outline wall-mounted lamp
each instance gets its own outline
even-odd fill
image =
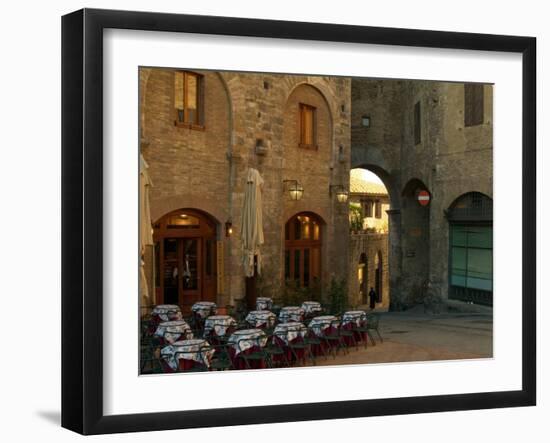
[[[329,185],[329,195],[332,195],[333,191],[334,188],[334,192],[339,203],[343,203],[347,202],[349,193],[345,188],[344,186],[340,185]]]
[[[225,226],[225,233],[226,237],[230,237],[232,235],[233,231],[232,223],[230,219],[226,221]]]
[[[285,186],[285,183],[291,183],[288,187],[288,191],[291,199],[297,201],[301,199],[303,195],[304,191],[304,190],[300,183],[296,180],[283,180],[283,186]]]

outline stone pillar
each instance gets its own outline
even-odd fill
[[[390,209],[386,211],[388,215],[389,235],[389,249],[388,254],[390,297],[390,310],[400,310],[402,299],[401,283],[402,269],[401,227],[401,209]]]

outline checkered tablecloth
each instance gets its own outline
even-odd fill
[[[265,310],[257,310],[255,311],[250,311],[246,318],[247,323],[255,327],[262,327],[265,325],[268,327],[273,327],[276,321],[276,316],[272,312]]]
[[[279,318],[280,322],[285,323],[285,322],[294,321],[299,322],[303,320],[304,313],[305,313],[304,309],[298,306],[288,306],[282,308],[279,314]]]
[[[160,320],[164,321],[177,320],[182,319],[182,315],[180,307],[178,305],[164,304],[162,305],[158,305],[153,308],[152,313],[153,316],[158,316]]]
[[[326,315],[324,316],[319,316],[315,317],[311,320],[309,324],[309,328],[312,329],[317,336],[322,336],[325,330],[333,326],[337,327],[339,324],[337,317],[330,315]]]
[[[215,315],[217,311],[217,307],[216,303],[207,301],[201,301],[194,303],[191,309],[194,313],[198,314],[202,318],[206,318],[212,315]]]
[[[247,350],[255,346],[264,347],[267,343],[267,336],[263,330],[259,329],[248,329],[244,330],[235,331],[228,340],[228,344],[233,347],[235,351],[235,355]]]
[[[273,302],[271,298],[267,297],[257,297],[256,302],[256,310],[260,311],[265,310],[269,310],[273,307]]]
[[[205,321],[204,331],[207,335],[214,332],[216,336],[221,337],[226,335],[228,329],[232,326],[236,326],[236,322],[234,318],[228,315],[216,315],[208,317]]]
[[[180,339],[192,339],[193,335],[192,331],[189,325],[183,320],[177,320],[173,321],[167,321],[159,323],[154,334],[165,339],[164,340],[170,343],[176,342]]]
[[[161,355],[174,371],[178,369],[178,359],[191,360],[205,365],[209,367],[214,352],[205,339],[190,339],[177,341],[170,345],[165,347],[161,351]]]

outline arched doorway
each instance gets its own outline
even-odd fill
[[[156,270],[156,287],[157,303],[178,304],[184,312],[189,312],[193,303],[200,300],[216,301],[216,240],[217,224],[213,218],[204,212],[194,209],[181,209],[169,213],[162,217],[154,226],[154,231]]]
[[[493,203],[491,198],[479,192],[471,192],[462,195],[454,201],[446,212],[446,216],[449,222],[449,298],[469,302],[492,306],[493,302],[493,234],[492,230],[493,208]]]
[[[358,269],[359,298],[362,304],[368,304],[368,294],[369,290],[368,283],[368,270],[367,255],[364,253],[362,253],[359,260]]]
[[[293,282],[296,286],[304,288],[312,288],[318,286],[321,278],[322,222],[321,218],[316,214],[309,212],[302,212],[291,217],[287,222],[285,226],[285,278],[287,282]]]
[[[383,295],[383,266],[382,255],[379,250],[375,257],[375,284],[374,288],[376,293],[377,298],[376,302],[381,304]]]

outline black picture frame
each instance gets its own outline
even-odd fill
[[[62,20],[62,426],[82,434],[96,434],[312,420],[525,406],[536,405],[536,82],[536,38],[525,37],[401,29],[219,17],[84,9],[64,16]],[[107,28],[308,40],[508,52],[522,54],[523,77],[522,84],[522,181],[523,185],[522,230],[522,390],[513,391],[429,396],[231,408],[107,416],[103,412],[102,276],[103,256],[103,181],[103,112],[103,31]]]

